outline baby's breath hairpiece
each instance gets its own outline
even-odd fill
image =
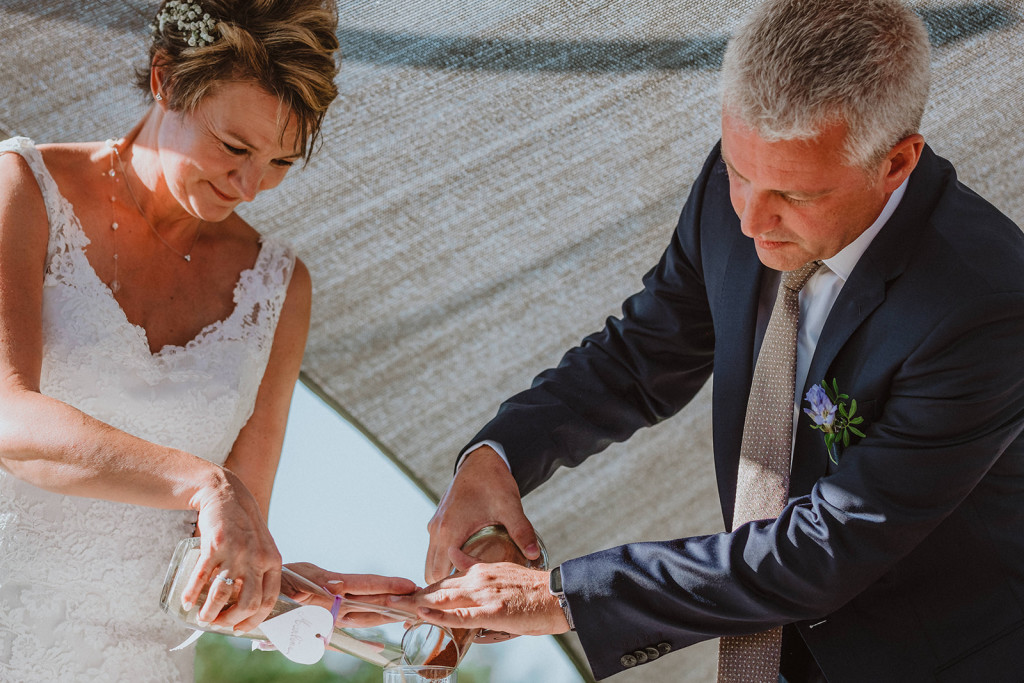
[[[177,0],[170,0],[156,16],[157,25],[153,27],[155,31],[162,33],[167,23],[173,23],[186,39],[189,47],[202,47],[212,44],[217,38],[216,20],[203,10],[198,2],[189,2]]]

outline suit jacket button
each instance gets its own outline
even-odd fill
[[[638,664],[643,664],[648,661],[648,657],[644,650],[636,650],[633,654]]]
[[[657,645],[657,648],[662,655],[670,653],[672,650],[672,646],[666,642],[662,642]]]
[[[625,654],[620,659],[620,663],[623,667],[628,668],[634,667],[637,663],[636,657],[631,654]]]
[[[643,649],[649,660],[654,660],[660,657],[661,653],[657,648],[653,647],[647,647]]]

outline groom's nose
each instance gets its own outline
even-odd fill
[[[766,233],[777,228],[780,222],[780,217],[775,208],[773,198],[770,194],[750,189],[746,191],[741,191],[739,197],[735,198],[734,205],[740,217],[741,229],[744,235],[752,238]]]

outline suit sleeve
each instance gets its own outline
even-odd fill
[[[571,560],[562,565],[563,582],[581,642],[598,679],[622,670],[621,654],[663,642],[676,649],[713,637],[756,632],[795,621],[824,618],[858,595],[922,542],[973,494],[1017,502],[1015,517],[991,520],[992,524],[1019,524],[1024,450],[1024,292],[997,292],[972,300],[947,313],[941,322],[897,368],[884,409],[861,441],[846,449],[837,469],[817,482],[810,495],[792,500],[778,519],[747,523],[733,532],[654,543],[628,544]]]
[[[711,374],[714,343],[714,332],[700,265],[698,228],[705,184],[720,153],[716,147],[695,184],[671,241],[656,267],[643,278],[643,290],[624,301],[621,318],[609,318],[601,331],[591,335],[564,355],[557,367],[541,372],[529,389],[506,400],[493,418],[470,443],[491,440],[503,445],[512,472],[524,495],[549,478],[559,466],[573,467],[613,443],[623,441],[640,428],[650,426],[678,412],[695,395]]]

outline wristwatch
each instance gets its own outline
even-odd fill
[[[576,631],[569,605],[562,587],[561,573],[560,566],[556,566],[550,571],[549,586],[549,592],[558,599],[559,604],[563,611],[571,631]]]

